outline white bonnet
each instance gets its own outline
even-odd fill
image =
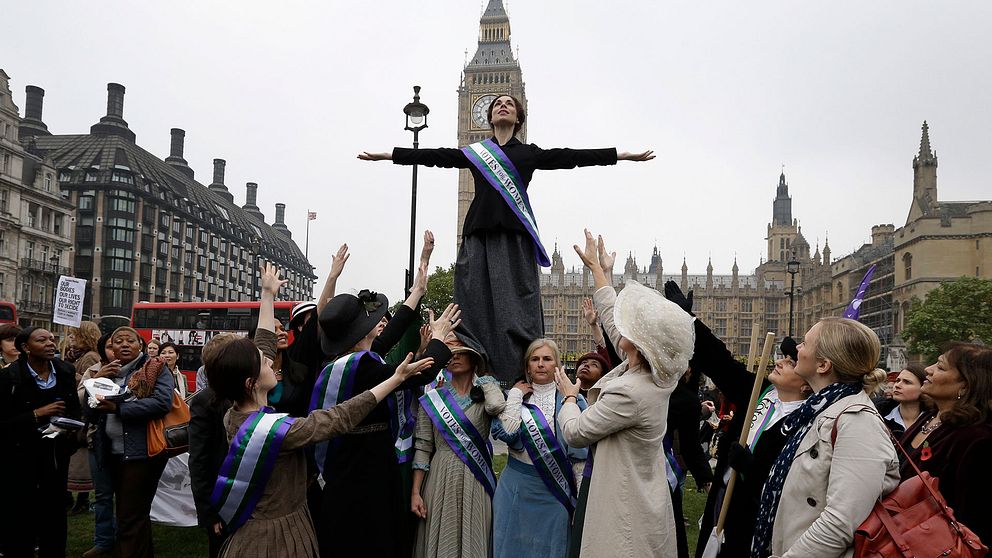
[[[621,335],[633,343],[650,365],[656,384],[665,387],[672,385],[687,371],[694,348],[694,318],[676,304],[666,299],[662,294],[631,280],[618,295],[614,309],[614,322]]]

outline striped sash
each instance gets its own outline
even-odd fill
[[[542,412],[537,406],[530,403],[523,403],[521,407],[522,424],[520,438],[541,479],[559,502],[571,513],[576,505],[576,487],[570,461],[562,444],[557,438]]]
[[[276,459],[286,435],[295,420],[284,413],[272,413],[270,408],[264,408],[248,416],[233,439],[228,453],[220,469],[210,501],[229,532],[233,532],[248,520],[259,501],[274,468]]]
[[[537,225],[521,176],[509,158],[492,138],[460,148],[461,150],[490,185],[498,192],[520,221],[533,240],[538,263],[543,267],[549,267],[551,262],[540,239]]]
[[[398,463],[402,464],[411,460],[413,455],[413,437],[415,425],[415,419],[413,410],[414,394],[413,390],[398,390],[387,398],[390,411],[390,426],[395,438],[394,448]]]
[[[328,409],[351,398],[353,394],[356,371],[362,358],[367,354],[381,363],[385,361],[381,357],[372,351],[358,351],[341,357],[326,366],[318,377],[312,395],[309,410],[322,409]],[[340,443],[340,438],[316,444],[314,450],[318,468],[322,475],[327,455]]]
[[[492,465],[492,450],[487,439],[483,437],[464,413],[447,387],[426,392],[420,399],[420,403],[430,420],[452,450],[469,469],[491,497],[495,494],[496,480]]]

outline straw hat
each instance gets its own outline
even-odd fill
[[[621,335],[634,344],[650,366],[656,384],[663,387],[673,385],[687,371],[689,361],[693,355],[694,337],[693,317],[676,304],[666,299],[661,293],[632,281],[618,294],[614,309],[614,322]]]

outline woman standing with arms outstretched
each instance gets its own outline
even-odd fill
[[[526,120],[525,108],[516,98],[503,94],[491,102],[486,114],[494,137],[459,149],[415,149],[395,148],[392,153],[361,153],[358,158],[371,161],[390,160],[397,164],[469,169],[473,175],[475,196],[465,218],[455,275],[454,299],[457,304],[471,307],[457,333],[465,343],[488,357],[490,370],[506,385],[515,377],[527,344],[545,334],[539,284],[539,266],[550,266],[550,261],[539,237],[537,223],[526,192],[535,170],[569,169],[581,166],[612,165],[620,160],[645,161],[654,157],[651,151],[640,153],[617,152],[616,148],[580,150],[570,149],[543,149],[533,144],[524,144],[515,137]]]

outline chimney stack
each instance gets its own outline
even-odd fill
[[[194,176],[194,170],[189,167],[187,162],[184,158],[184,145],[185,131],[178,128],[172,128],[170,131],[171,136],[170,149],[170,156],[165,159],[165,162],[169,164],[192,180]]]
[[[275,222],[272,226],[273,229],[285,235],[289,238],[291,238],[291,233],[285,223],[285,208],[287,206],[283,203],[275,203]]]
[[[29,84],[25,89],[26,95],[25,112],[25,116],[19,128],[19,137],[25,138],[42,135],[50,135],[47,125],[42,121],[44,89]]]
[[[209,189],[233,204],[233,196],[224,183],[225,175],[226,161],[223,159],[215,158],[213,161],[213,181],[208,187]]]
[[[251,182],[246,183],[246,202],[242,207],[248,214],[264,222],[264,216],[257,205],[257,191],[258,187],[257,183]]]
[[[134,132],[129,129],[127,123],[123,118],[123,112],[125,88],[122,84],[110,83],[107,86],[108,93],[107,102],[107,114],[101,118],[99,122],[91,127],[91,133],[95,134],[116,135],[124,138],[132,142],[136,141]]]

